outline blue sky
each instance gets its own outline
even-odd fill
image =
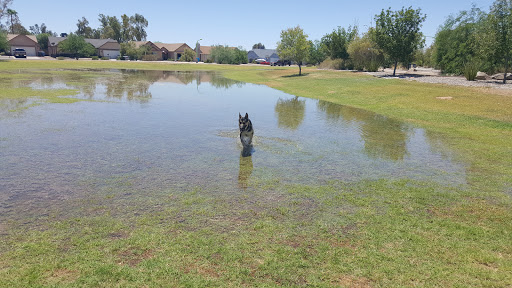
[[[346,27],[356,24],[364,31],[373,23],[374,15],[389,7],[396,11],[404,7],[420,8],[428,16],[421,30],[427,37],[427,44],[431,43],[439,26],[445,21],[448,16],[471,8],[474,1],[460,0],[441,1],[437,0],[423,1],[382,0],[346,1],[323,0],[309,1],[292,0],[276,1],[263,0],[257,1],[242,1],[228,0],[206,1],[202,0],[188,1],[156,1],[112,0],[108,1],[90,0],[77,2],[60,0],[44,1],[14,0],[10,8],[17,11],[22,23],[27,29],[34,24],[45,23],[48,28],[58,33],[76,31],[76,22],[84,16],[88,19],[92,28],[99,28],[98,15],[100,13],[111,16],[142,14],[150,22],[147,31],[149,40],[170,43],[187,43],[192,47],[199,38],[201,45],[220,45],[240,46],[250,51],[253,44],[260,42],[268,48],[275,48],[282,30],[300,25],[311,40],[319,39],[339,26]],[[493,2],[492,0],[481,0],[475,5],[487,12]]]

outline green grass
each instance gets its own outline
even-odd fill
[[[454,157],[466,164],[468,184],[460,187],[447,187],[436,183],[405,180],[381,180],[350,183],[335,181],[320,185],[284,184],[272,177],[252,177],[246,191],[233,195],[210,193],[198,187],[187,190],[148,191],[134,191],[133,199],[126,199],[111,191],[98,191],[86,199],[63,200],[60,208],[54,208],[42,216],[0,224],[0,287],[246,287],[307,286],[330,287],[512,287],[512,164],[512,95],[490,90],[424,84],[406,81],[378,79],[358,73],[305,69],[303,77],[283,77],[298,73],[296,68],[283,68],[243,66],[87,61],[11,61],[0,63],[0,85],[17,77],[4,72],[35,69],[127,68],[169,70],[215,69],[231,79],[267,85],[295,95],[319,99],[369,110],[425,128],[452,151]],[[25,97],[60,98],[70,91],[36,90],[20,87],[6,93],[1,89],[0,97]],[[133,190],[130,176],[114,179],[106,186]],[[452,96],[452,101],[438,100],[442,96]]]

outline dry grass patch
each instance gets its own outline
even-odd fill
[[[72,270],[63,268],[59,269],[56,269],[52,271],[50,271],[46,277],[46,283],[51,286],[61,284],[69,284],[74,282],[80,277],[80,273],[76,270]]]

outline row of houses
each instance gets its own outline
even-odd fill
[[[138,41],[134,43],[136,48],[143,46],[149,47],[149,52],[157,60],[179,60],[186,49],[191,49],[196,51],[197,47],[194,49],[185,43],[166,43],[146,41]],[[25,50],[28,56],[38,56],[41,50],[35,35],[28,35],[8,34],[7,38],[11,49],[11,55],[15,48],[21,48]],[[91,44],[96,50],[96,55],[100,57],[106,57],[114,60],[120,56],[121,45],[116,40],[110,39],[85,39],[85,41]],[[277,62],[279,58],[275,49],[253,49],[248,52],[248,60],[251,62],[257,59],[264,59],[271,63]],[[60,42],[64,41],[67,37],[48,37],[48,51],[44,51],[49,55],[53,57],[60,55],[58,46]],[[199,46],[199,61],[205,62],[210,58],[212,46]]]
[[[195,50],[185,43],[166,43],[146,41],[136,41],[134,43],[136,48],[143,46],[147,46],[150,54],[155,55],[156,60],[179,60],[186,49],[190,49]],[[40,55],[41,50],[35,35],[8,34],[7,39],[11,48],[11,54],[13,54],[14,49],[19,48],[24,49],[28,56],[36,56]],[[96,55],[100,57],[106,57],[112,59],[117,59],[120,55],[121,46],[116,40],[110,39],[87,39],[86,37],[85,41],[93,46],[96,50]],[[61,54],[58,47],[59,43],[67,39],[67,37],[48,37],[48,51],[44,52],[50,56],[55,57]],[[205,61],[209,59],[211,51],[211,46],[199,46],[200,61]]]

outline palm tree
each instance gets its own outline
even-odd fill
[[[17,17],[18,12],[12,9],[7,9],[7,14],[9,15],[10,19],[10,29],[12,34],[14,34],[14,21]]]

